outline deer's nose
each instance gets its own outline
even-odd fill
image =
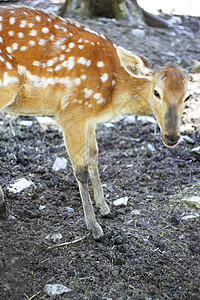
[[[170,135],[165,134],[164,140],[164,144],[165,142],[166,146],[171,147],[175,147],[177,144],[178,146],[178,144],[180,140],[180,135],[168,134]]]

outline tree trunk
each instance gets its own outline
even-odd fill
[[[124,18],[128,19],[131,25],[142,24],[146,24],[150,26],[157,27],[169,27],[168,22],[161,18],[157,16],[147,12],[142,8],[138,5],[137,0],[66,0],[59,14],[60,15],[65,17],[68,13],[73,11],[75,13],[89,16],[90,17],[102,17],[119,19]]]

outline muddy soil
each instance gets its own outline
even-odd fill
[[[131,122],[125,118],[117,122],[99,125],[97,129],[97,136],[99,148],[99,167],[105,196],[113,214],[111,219],[102,219],[96,209],[97,218],[105,233],[105,240],[101,242],[96,241],[87,233],[78,189],[69,159],[66,153],[61,132],[58,128],[50,125],[41,126],[34,117],[18,117],[4,113],[0,113],[0,184],[4,190],[8,213],[7,218],[0,220],[0,300],[47,299],[51,298],[44,292],[44,286],[49,283],[60,283],[71,289],[71,292],[51,297],[55,299],[126,300],[131,299],[141,300],[148,299],[173,299],[200,300],[200,211],[195,207],[187,204],[181,199],[200,195],[200,155],[192,150],[200,145],[200,98],[196,88],[192,99],[188,102],[182,121],[182,135],[186,136],[176,148],[168,149],[162,143],[157,125],[144,121]],[[200,61],[200,18],[183,16],[178,19],[172,18],[176,22],[171,29],[163,29],[142,27],[143,36],[134,36],[131,32],[133,28],[124,21],[107,20],[103,19],[80,21],[104,33],[116,43],[147,56],[155,64],[162,64],[169,60],[180,64],[184,67],[190,66],[196,58]],[[10,192],[8,186],[21,178],[26,178],[33,183],[30,187],[17,194]],[[66,169],[55,172],[52,167],[56,157],[64,157],[68,161]],[[79,238],[84,238],[77,243],[48,250],[49,246],[65,242],[72,242]],[[122,197],[128,197],[128,204],[124,206],[114,206],[113,201]],[[32,121],[32,126],[23,126],[21,120]]]

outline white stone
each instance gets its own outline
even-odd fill
[[[200,154],[200,146],[194,148],[193,147],[192,152],[198,153],[196,154]]]
[[[200,208],[200,197],[198,196],[193,196],[189,198],[183,198],[182,201],[186,203],[188,203],[192,205],[198,207],[196,208]]]
[[[155,124],[157,124],[157,122],[154,117],[148,116],[138,116],[137,119],[137,121],[145,122]]]
[[[104,126],[108,128],[116,127],[115,126],[113,123],[109,122],[105,123],[103,123]]]
[[[61,169],[65,169],[67,165],[67,161],[66,159],[61,157],[57,157],[54,163],[52,169],[53,167],[53,170],[57,172],[58,171]]]
[[[55,233],[51,234],[52,233],[48,234],[45,238],[45,239],[50,240],[51,240],[55,243],[62,239],[62,234],[60,233]]]
[[[33,185],[33,183],[25,178],[20,178],[22,179],[18,179],[15,183],[10,185],[8,188],[9,191],[14,193],[18,193],[25,189],[26,188],[31,187],[29,186]]]
[[[33,125],[33,121],[24,120],[20,122],[20,125],[27,127],[31,127]]]
[[[114,206],[127,205],[128,199],[128,197],[126,196],[121,198],[120,198],[114,201],[113,200],[113,204]]]
[[[153,152],[156,150],[154,146],[152,144],[148,144],[147,146],[150,151]]]
[[[140,29],[132,29],[131,33],[136,37],[140,38],[144,38],[145,37],[145,33],[144,30]]]
[[[188,220],[194,219],[199,217],[199,214],[198,213],[194,213],[196,214],[187,215],[181,218],[181,220],[187,221]]]
[[[182,135],[180,141],[180,143],[186,142],[192,144],[195,142],[194,139],[193,139],[186,135]]]
[[[62,295],[62,294],[71,292],[71,289],[70,289],[65,286],[61,284],[46,284],[44,287],[44,292],[49,296],[51,296]]]
[[[125,119],[125,122],[128,124],[132,124],[136,123],[136,116],[134,115],[129,115],[131,116],[127,116]]]
[[[49,117],[36,117],[37,121],[41,126],[42,127],[49,125],[55,125],[56,124],[54,120]]]
[[[72,213],[74,212],[74,209],[70,207],[66,207],[67,212]]]
[[[44,210],[46,207],[46,205],[40,205],[39,208],[39,210]]]
[[[141,210],[135,209],[136,210],[132,210],[131,213],[132,216],[139,216],[141,214]]]

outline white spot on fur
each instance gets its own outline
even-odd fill
[[[81,37],[78,41],[78,43],[81,43],[83,40]]]
[[[85,80],[87,77],[87,76],[83,74],[82,76],[81,74],[81,79]]]
[[[100,104],[104,102],[106,100],[101,97],[97,102],[97,104]]]
[[[99,61],[98,63],[97,61],[97,66],[100,67],[104,67],[105,65],[103,61]]]
[[[20,51],[26,51],[27,49],[27,47],[26,46],[22,46],[20,49]]]
[[[14,32],[13,31],[9,31],[8,34],[10,36],[14,36]]]
[[[109,76],[108,75],[107,73],[104,73],[100,78],[102,82],[106,82],[107,81]]]
[[[18,43],[13,43],[12,45],[12,49],[15,50],[19,49],[18,48]]]
[[[93,91],[93,90],[86,88],[83,90],[85,94],[85,98],[88,98],[92,95]]]
[[[0,22],[0,32],[2,29],[2,24]]]
[[[6,71],[3,76],[3,82],[2,83],[4,87],[5,85],[5,88],[8,84],[13,83],[18,81],[18,78],[16,77],[8,76],[8,74]]]
[[[33,46],[37,43],[35,41],[31,40],[29,41],[29,45]]]
[[[83,45],[79,45],[78,47],[79,49],[83,49],[85,47]]]
[[[100,99],[101,95],[101,94],[102,93],[95,93],[93,97],[95,97],[93,98],[97,100]]]
[[[19,27],[24,28],[26,26],[27,22],[26,20],[21,20],[20,23]]]
[[[0,35],[0,43],[3,43],[3,39]]]
[[[42,64],[38,61],[33,61],[33,65],[36,66],[40,66]]]
[[[18,36],[19,38],[23,38],[24,37],[24,33],[20,32],[19,31]]]
[[[6,50],[8,53],[12,53],[12,49],[9,45],[7,48],[6,46]]]
[[[34,18],[39,22],[41,21],[41,17],[38,15]]]
[[[5,59],[1,56],[0,55],[0,60],[1,62],[5,62]]]
[[[60,54],[59,60],[62,61],[65,59],[65,55],[63,53],[61,56]]]
[[[32,36],[36,36],[37,35],[37,31],[33,29],[33,30],[30,31],[29,35]]]
[[[60,65],[58,65],[55,67],[55,71],[59,71],[60,70],[62,66]]]
[[[34,24],[33,23],[29,23],[28,26],[29,28],[33,28],[34,26]]]
[[[46,27],[43,27],[42,30],[43,33],[48,33],[49,31],[50,30]]]
[[[67,61],[65,61],[61,64],[63,67],[67,67],[68,69],[69,70],[70,70],[75,66],[74,57],[70,56],[72,57],[69,57]]]
[[[88,68],[91,64],[91,60],[89,59],[86,64],[86,65]]]
[[[48,60],[47,62],[47,66],[53,66],[55,62],[53,61],[55,60]]]
[[[13,17],[12,16],[9,20],[10,25],[13,25],[15,22],[17,20]]]
[[[74,82],[76,85],[80,85],[81,81],[81,79],[80,78],[76,78],[74,81]]]
[[[69,44],[69,48],[74,48],[75,46],[76,45],[72,42],[70,43]]]
[[[77,60],[77,63],[84,65],[86,65],[87,61],[87,59],[83,57],[79,57]]]
[[[40,39],[38,43],[40,46],[44,46],[46,41],[44,39]]]

